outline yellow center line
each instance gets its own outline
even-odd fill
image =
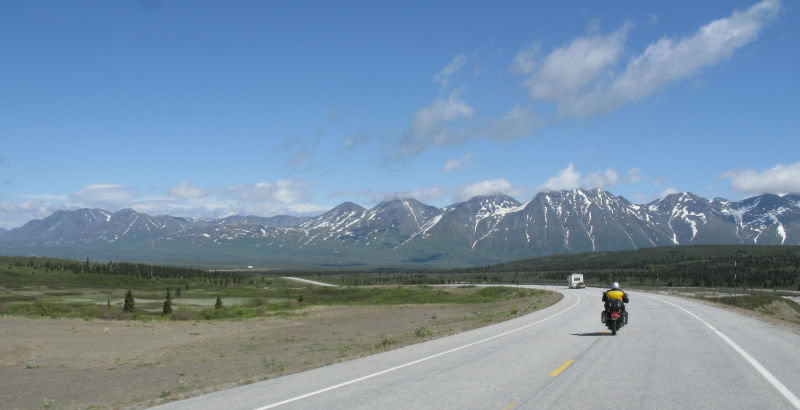
[[[515,407],[518,404],[515,402],[511,402],[511,403],[504,407],[502,410],[509,410]]]
[[[563,372],[563,371],[576,361],[574,359],[570,359],[563,364],[559,367],[550,373],[550,376],[556,376]]]

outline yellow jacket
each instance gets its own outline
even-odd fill
[[[602,300],[604,303],[610,300],[615,299],[619,300],[625,303],[628,303],[628,295],[624,291],[618,290],[609,290],[604,292]]]

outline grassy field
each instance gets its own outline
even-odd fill
[[[142,278],[120,275],[47,271],[40,268],[25,266],[0,266],[0,314],[15,315],[31,317],[160,320],[238,319],[291,313],[310,306],[426,304],[435,303],[461,304],[489,303],[516,297],[516,291],[506,288],[442,288],[427,286],[318,287],[279,278],[255,277],[245,283],[239,284],[188,281],[164,278]],[[129,289],[135,297],[134,312],[123,312],[124,296]],[[165,316],[162,309],[167,295],[169,289],[173,313]],[[534,295],[539,291],[521,290],[522,298]],[[222,302],[222,307],[214,307],[218,296]]]
[[[142,407],[239,384],[245,384],[400,347],[502,321],[552,305],[562,297],[558,293],[526,289],[507,288],[466,285],[447,287],[386,285],[322,287],[280,278],[253,275],[231,280],[224,273],[195,275],[191,278],[89,272],[94,268],[52,269],[45,259],[6,264],[0,257],[0,380],[0,396],[9,408],[101,408]],[[135,297],[135,311],[123,312],[124,297],[129,289]],[[161,310],[169,288],[173,312],[164,316]],[[224,305],[215,308],[218,296]]]

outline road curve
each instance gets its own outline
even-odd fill
[[[577,408],[720,408],[765,409],[800,408],[800,336],[752,318],[685,299],[631,291],[630,324],[612,337],[600,322],[601,289],[578,290],[558,289],[565,297],[555,305],[517,319],[351,361],[166,404],[157,409],[222,409],[265,410],[269,408],[294,409],[466,409]]]
[[[281,278],[285,279],[300,282],[313,285],[329,287],[337,287],[339,286],[333,284],[316,281],[295,277],[286,276]]]

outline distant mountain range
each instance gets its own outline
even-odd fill
[[[470,266],[488,264],[557,253],[628,250],[648,247],[695,244],[749,244],[800,245],[800,194],[779,195],[765,194],[735,202],[718,198],[708,200],[688,192],[672,194],[647,204],[638,205],[605,190],[579,190],[540,193],[524,204],[506,195],[480,196],[442,208],[431,207],[413,199],[396,199],[380,203],[369,210],[348,201],[316,217],[271,216],[235,216],[219,219],[196,219],[167,216],[152,216],[127,209],[112,213],[99,209],[59,211],[41,220],[33,220],[21,227],[0,233],[0,253],[98,259],[115,259],[219,266],[296,267],[344,267],[402,265]]]

